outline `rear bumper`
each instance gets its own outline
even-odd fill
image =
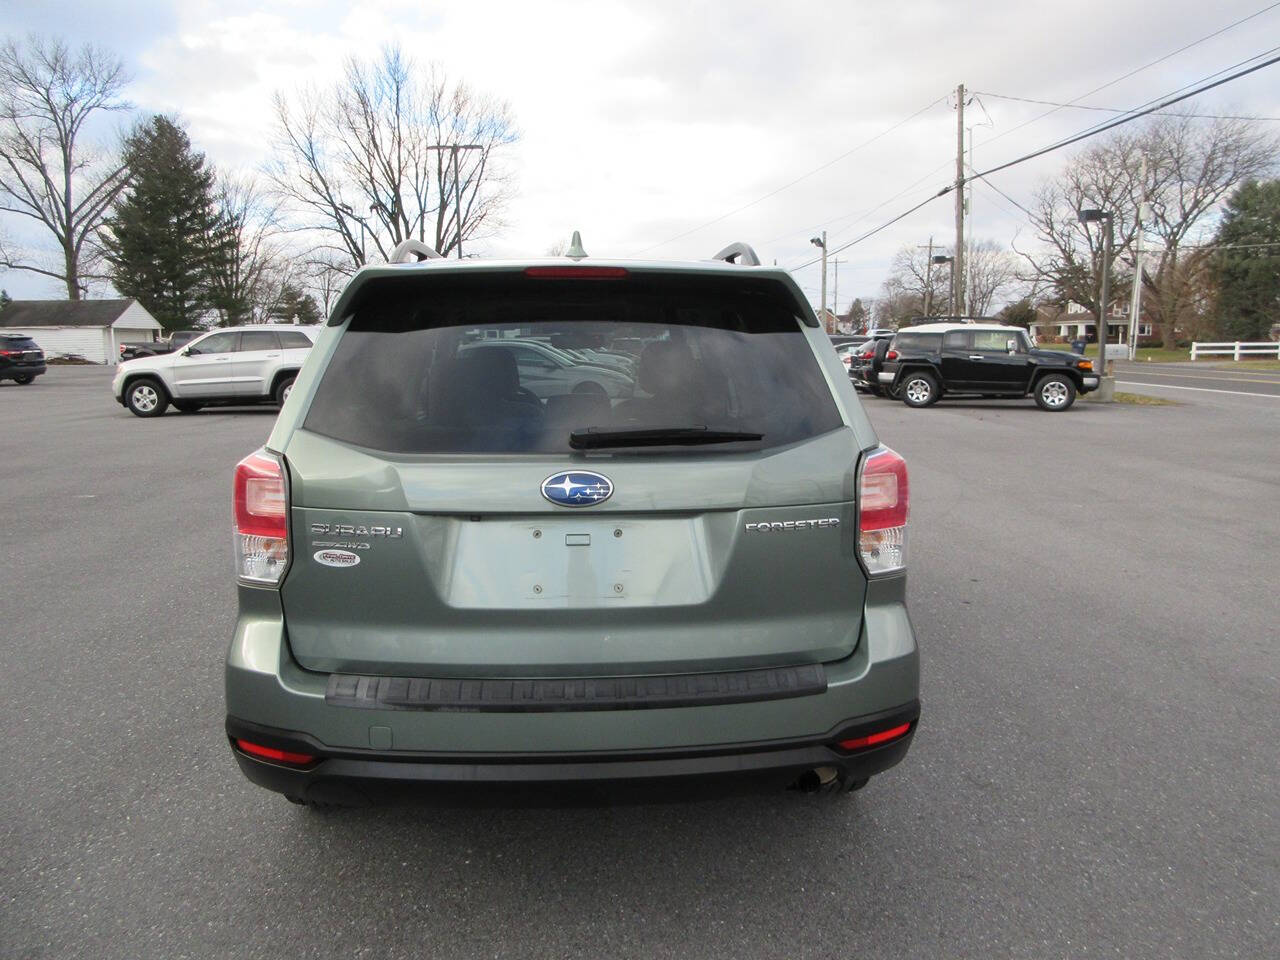
[[[33,377],[47,373],[47,366],[44,362],[27,364],[10,364],[0,369],[0,379],[15,379],[19,377]]]
[[[620,687],[612,692],[623,699],[579,710],[564,704],[540,711],[501,709],[488,703],[482,681],[469,702],[444,704],[386,685],[352,694],[344,678],[302,669],[291,656],[277,592],[241,586],[240,615],[226,662],[226,733],[266,747],[318,758],[303,769],[257,759],[232,747],[241,770],[254,783],[291,796],[334,802],[364,802],[390,794],[493,785],[601,785],[612,782],[687,790],[698,784],[784,786],[814,767],[832,767],[855,780],[889,769],[906,755],[918,717],[919,670],[916,640],[904,604],[905,576],[868,582],[860,638],[851,656],[821,665],[821,688],[755,698],[713,695],[713,703],[694,698],[676,705],[653,698],[637,704]],[[853,754],[837,749],[837,741],[878,731],[906,722],[912,729],[900,739]]]
[[[892,711],[849,721],[819,740],[779,743],[714,745],[694,751],[633,751],[611,754],[406,755],[402,752],[332,750],[304,734],[264,727],[228,717],[225,725],[237,763],[246,777],[259,786],[300,799],[345,804],[362,804],[430,793],[444,796],[488,788],[595,789],[624,787],[642,793],[687,793],[786,788],[807,772],[824,767],[834,768],[842,778],[861,780],[889,769],[905,758],[919,720],[919,704],[915,701]],[[311,753],[319,759],[302,769],[251,757],[235,745],[238,738],[293,753]],[[910,730],[890,743],[854,752],[840,750],[837,741],[909,723]]]

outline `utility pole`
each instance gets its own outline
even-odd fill
[[[957,86],[957,141],[955,195],[955,239],[953,268],[955,279],[951,314],[956,317],[965,313],[965,258],[964,254],[965,226],[965,212],[964,189],[966,179],[964,170],[965,150],[965,129],[964,122],[965,88],[963,82]]]
[[[424,148],[428,150],[450,150],[454,174],[455,221],[457,235],[457,250],[458,258],[462,260],[462,223],[459,151],[466,150],[484,150],[484,144],[448,144],[444,145],[431,145]]]
[[[1144,152],[1141,168],[1142,199],[1139,201],[1135,234],[1135,254],[1134,275],[1131,296],[1128,342],[1128,359],[1132,361],[1136,360],[1137,339],[1140,322],[1142,286],[1143,255],[1143,233],[1146,216],[1146,186],[1147,158]]]
[[[966,182],[966,199],[965,203],[966,225],[966,245],[965,249],[966,269],[972,265],[973,249],[973,179],[971,175]],[[973,133],[974,128],[970,125],[967,129],[968,137],[968,169],[971,173],[976,172],[973,149],[974,142]],[[968,286],[966,281],[966,293]]]
[[[924,316],[927,317],[931,316],[932,297],[932,281],[933,251],[934,247],[932,234],[927,245],[918,245],[916,249],[927,249],[926,270],[924,297]]]
[[[838,258],[834,258],[830,261],[834,266],[834,280],[832,306],[831,310],[833,317],[833,327],[838,327],[838,270],[840,262],[847,262]],[[832,332],[838,332],[837,329]]]

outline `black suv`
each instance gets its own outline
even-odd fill
[[[911,407],[926,407],[945,396],[1022,397],[1031,394],[1042,409],[1054,412],[1069,409],[1077,395],[1093,391],[1100,383],[1091,361],[1078,354],[1035,348],[1022,328],[995,324],[931,323],[901,330],[890,344],[877,378],[881,387]]]
[[[11,379],[22,385],[31,383],[35,377],[45,373],[47,369],[44,352],[33,339],[23,334],[0,334],[0,381]]]

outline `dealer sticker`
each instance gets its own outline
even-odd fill
[[[340,568],[351,567],[360,563],[360,557],[355,553],[347,550],[329,549],[317,550],[312,556],[315,561],[325,566]]]

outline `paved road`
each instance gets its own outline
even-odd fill
[[[925,648],[924,722],[908,762],[839,805],[790,795],[646,807],[488,810],[374,810],[316,816],[242,780],[222,739],[221,661],[233,618],[228,493],[232,464],[266,437],[270,411],[134,419],[107,399],[108,370],[59,368],[29,387],[0,386],[0,471],[6,548],[0,556],[5,655],[0,673],[0,850],[0,958],[391,957],[1250,957],[1273,956],[1280,936],[1279,710],[1275,545],[1280,539],[1280,419],[1270,401],[1217,398],[1158,408],[1083,405],[1063,416],[1040,413],[1031,403],[947,403],[918,412],[888,401],[867,401],[881,433],[912,465],[912,613]]]
[[[1130,390],[1139,385],[1164,387],[1170,396],[1183,392],[1197,393],[1218,391],[1280,398],[1280,371],[1250,370],[1246,368],[1232,368],[1216,364],[1212,366],[1202,362],[1195,364],[1164,364],[1119,362],[1115,364],[1115,375],[1121,389]]]

